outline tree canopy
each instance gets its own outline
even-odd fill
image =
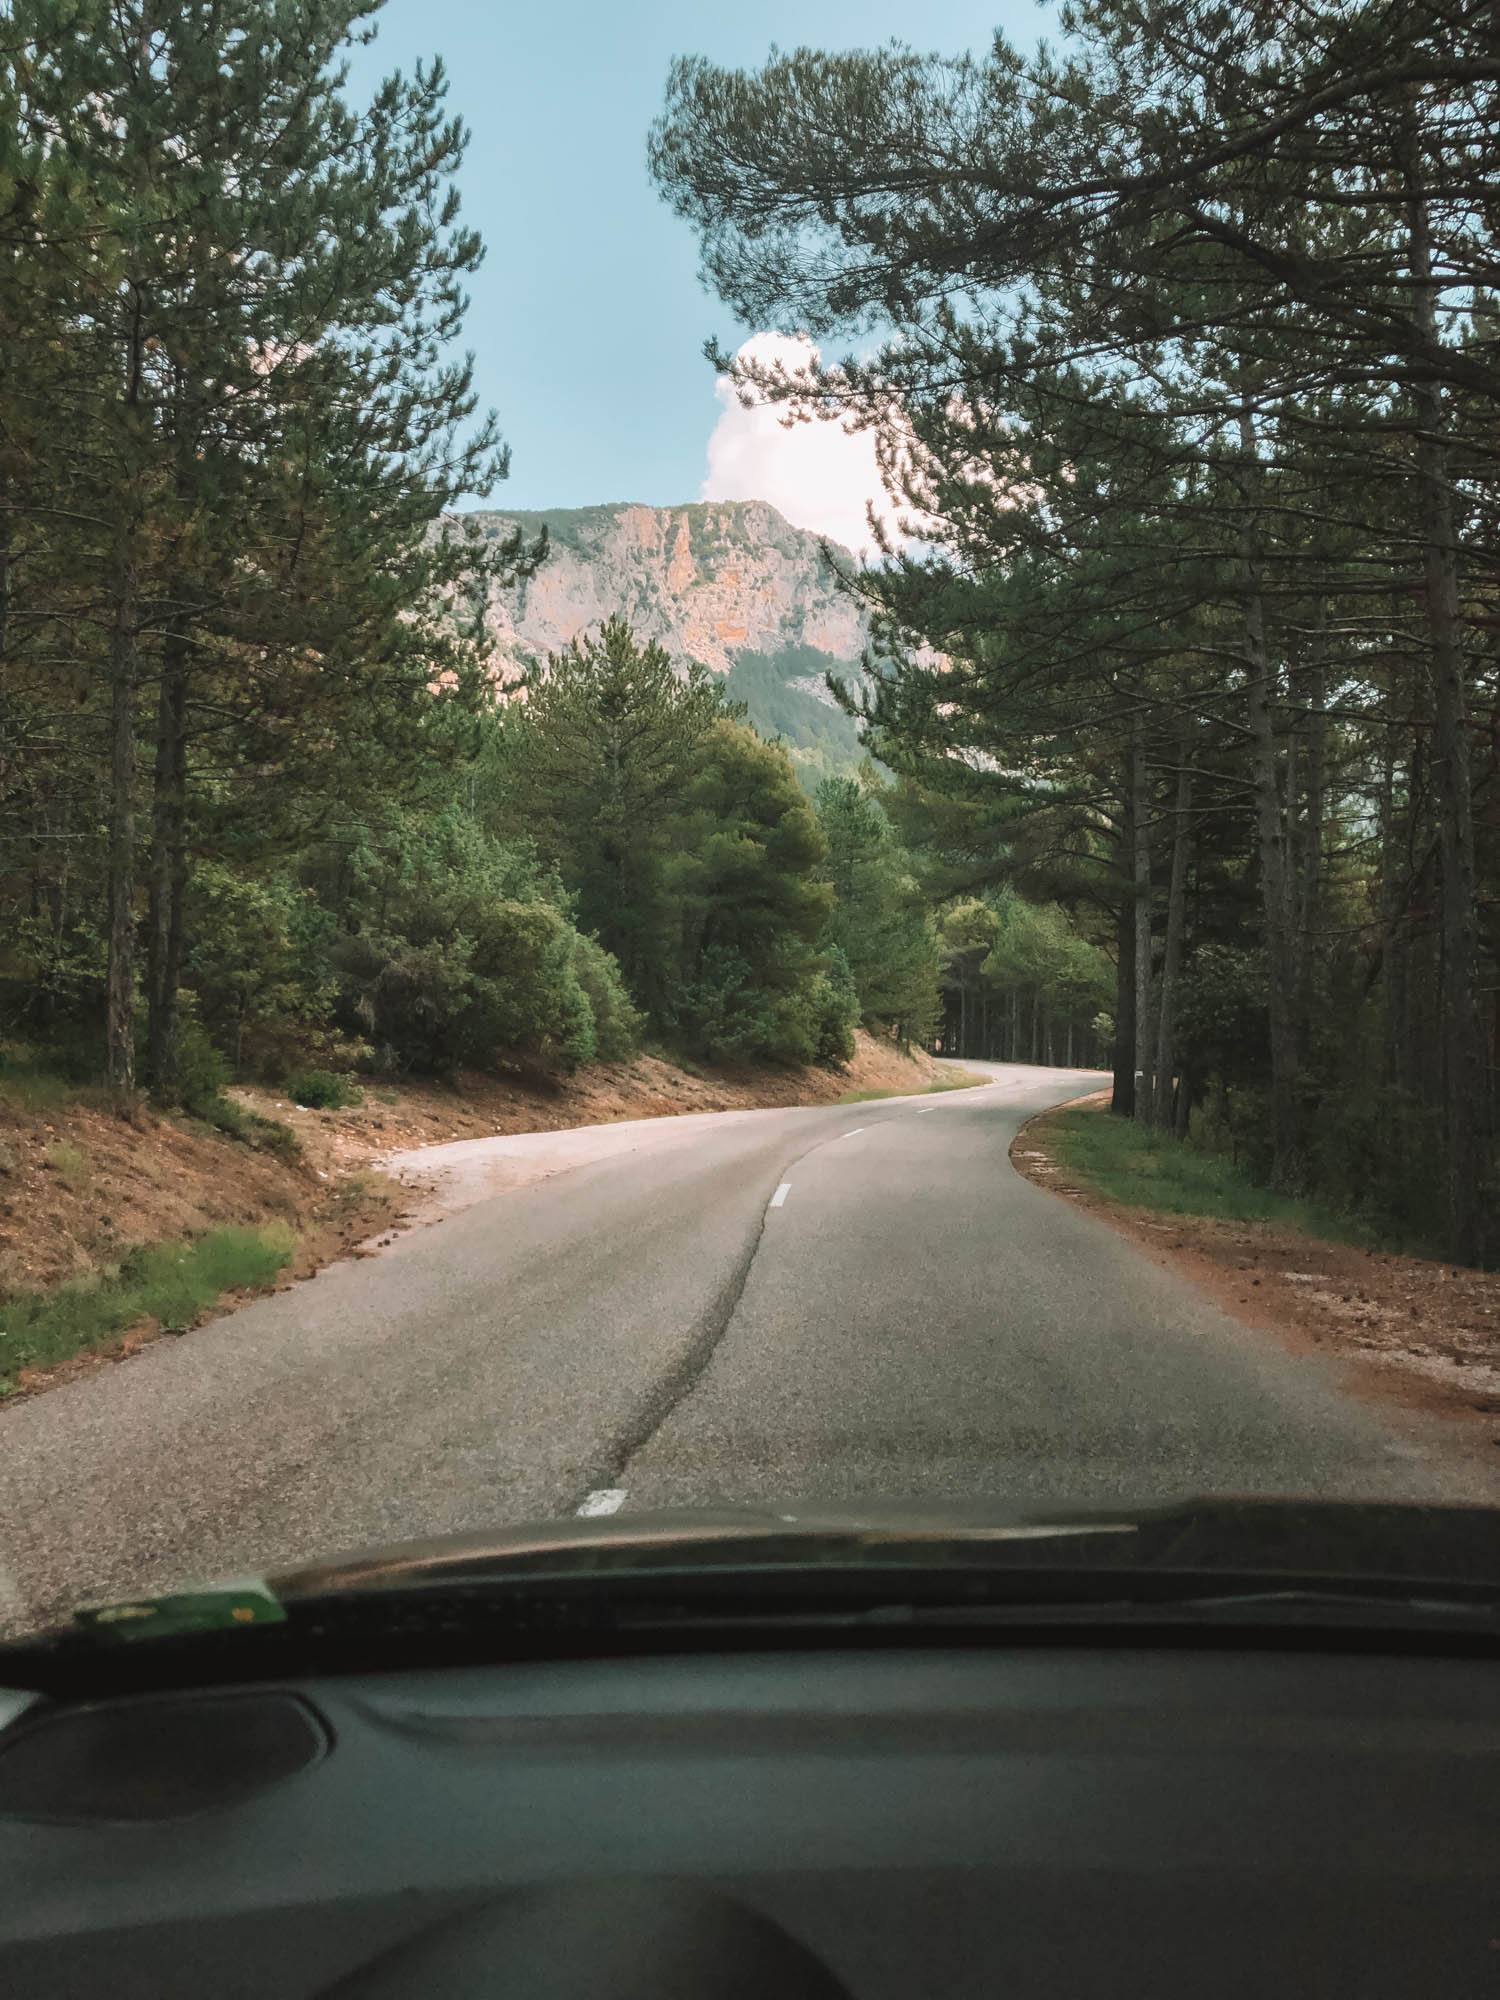
[[[1195,1102],[1214,1108],[1278,1185],[1347,1191],[1372,1122],[1384,1121],[1395,1161],[1359,1198],[1384,1221],[1475,1260],[1493,1248],[1500,840],[1493,534],[1500,365],[1494,197],[1499,66],[1487,7],[1407,0],[1397,7],[1222,5],[1216,0],[1077,0],[1058,48],[943,58],[905,50],[779,53],[755,73],[686,58],[674,65],[651,159],[664,195],[698,232],[707,278],[750,324],[860,339],[858,352],[804,374],[743,362],[740,384],[787,407],[867,425],[915,539],[849,581],[888,623],[889,661],[863,711],[868,741],[938,838],[951,883],[1009,883],[1068,912],[1114,958],[1116,1109],[1182,1128]],[[1234,1058],[1206,1016],[1260,1023]]]

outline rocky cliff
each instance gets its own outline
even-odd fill
[[[492,594],[486,617],[503,657],[521,664],[545,655],[616,612],[680,660],[695,659],[726,675],[742,658],[796,655],[805,669],[810,655],[823,656],[827,666],[848,666],[858,660],[866,640],[863,614],[837,587],[822,560],[817,536],[793,527],[766,503],[736,501],[659,508],[626,504],[537,513],[489,513],[475,517],[497,535],[519,524],[531,533],[546,523],[552,553],[534,577],[510,590]]]

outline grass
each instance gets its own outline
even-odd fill
[[[1257,1183],[1223,1156],[1142,1128],[1101,1108],[1067,1109],[1049,1115],[1032,1129],[1057,1160],[1080,1184],[1121,1204],[1173,1215],[1209,1217],[1230,1222],[1274,1224],[1326,1239],[1363,1245],[1371,1240],[1369,1230],[1308,1200],[1274,1192]]]
[[[0,1396],[12,1391],[21,1369],[50,1366],[103,1346],[141,1319],[154,1318],[165,1331],[180,1332],[192,1325],[202,1310],[227,1292],[264,1285],[291,1259],[296,1237],[285,1224],[224,1228],[196,1239],[144,1245],[130,1252],[117,1269],[38,1293],[19,1296],[0,1307]]]
[[[933,1094],[975,1088],[988,1083],[989,1077],[964,1072],[963,1077],[936,1081],[916,1090],[901,1086],[865,1089],[845,1094],[835,1101],[839,1106],[882,1099],[920,1094]]]
[[[58,1111],[80,1099],[100,1094],[40,1063],[24,1058],[0,1057],[0,1103],[18,1112],[39,1113]]]
[[[44,1161],[69,1188],[78,1189],[85,1185],[89,1176],[89,1166],[87,1156],[83,1149],[68,1140],[60,1140],[48,1146],[43,1153]]]

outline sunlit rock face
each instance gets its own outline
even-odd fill
[[[723,674],[743,655],[777,655],[804,648],[825,656],[833,668],[858,662],[867,640],[862,610],[838,588],[814,535],[792,526],[772,507],[759,501],[731,501],[658,508],[625,504],[541,513],[486,513],[474,517],[488,531],[502,536],[518,524],[531,533],[546,522],[552,552],[533,577],[507,590],[492,590],[485,619],[505,664],[525,665],[557,649],[618,611],[641,637],[659,642],[675,659],[695,659]]]

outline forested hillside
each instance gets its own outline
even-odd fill
[[[865,709],[873,747],[899,779],[892,816],[953,889],[992,886],[971,920],[980,939],[1015,910],[995,889],[1066,908],[1114,962],[1116,1111],[1236,1150],[1270,1180],[1472,1261],[1496,1255],[1495,1090],[1500,1021],[1500,685],[1496,658],[1500,381],[1497,86],[1492,10],[1463,4],[1273,10],[1170,0],[1105,0],[1069,11],[1062,51],[943,60],[892,47],[867,55],[794,53],[746,75],[689,59],[676,65],[651,155],[663,193],[697,229],[708,275],[745,321],[824,339],[886,325],[888,341],[820,374],[815,403],[875,428],[888,476],[922,525],[923,542],[854,580],[898,651]],[[768,368],[741,367],[741,387],[795,405],[808,388]]]

